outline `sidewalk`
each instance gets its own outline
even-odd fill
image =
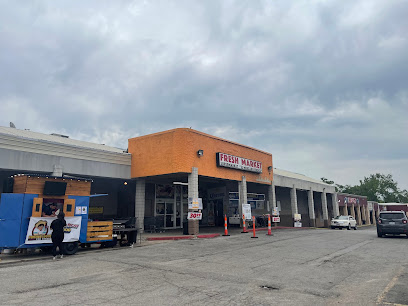
[[[164,232],[150,233],[146,233],[146,232],[142,234],[142,241],[148,241],[171,240],[194,239],[212,238],[224,235],[224,227],[200,227],[199,231],[199,235],[183,235],[183,229],[175,229],[165,230]],[[229,227],[228,230],[228,234],[232,236],[241,234],[242,229],[238,227]],[[290,227],[276,226],[278,227],[272,227],[272,231],[280,229],[313,229],[315,228],[305,227],[300,228]],[[256,232],[261,231],[267,231],[267,227],[263,228],[255,228]],[[251,228],[247,228],[248,232],[252,233],[253,229]]]
[[[189,239],[205,239],[219,237],[224,234],[224,227],[201,227],[198,235],[183,235],[183,229],[176,229],[166,230],[163,232],[138,234],[137,240],[133,247],[143,247],[158,243],[171,242],[171,241]],[[0,266],[8,264],[17,264],[34,261],[45,260],[51,260],[52,256],[49,254],[42,252],[38,249],[28,249],[28,252],[22,253],[0,254]],[[79,248],[76,255],[82,255],[88,252],[104,252],[124,249],[130,247],[122,247],[118,246],[111,248],[100,248],[100,244],[92,244],[90,248]],[[228,229],[228,234],[231,236],[236,236],[241,235],[242,229],[238,227],[232,227]],[[279,226],[277,227],[272,227],[272,232],[277,230],[288,229],[296,230],[303,229],[315,229],[303,227],[305,228],[283,227]],[[267,228],[257,228],[255,232],[262,231],[267,231]],[[252,228],[247,228],[248,235],[252,235]]]

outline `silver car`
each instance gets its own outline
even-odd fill
[[[331,228],[333,229],[337,228],[341,229],[346,228],[349,230],[352,228],[354,228],[354,230],[357,230],[357,223],[353,216],[337,216],[331,220]]]

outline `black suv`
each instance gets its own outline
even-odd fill
[[[406,213],[403,211],[381,211],[377,224],[377,233],[378,237],[382,237],[383,235],[390,234],[406,234],[408,238],[408,221]]]

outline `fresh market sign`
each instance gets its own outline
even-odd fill
[[[262,164],[261,162],[252,160],[223,153],[216,153],[217,166],[244,170],[247,171],[259,173],[262,173]]]

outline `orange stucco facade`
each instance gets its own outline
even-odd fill
[[[216,178],[240,181],[244,175],[247,181],[262,184],[270,184],[273,177],[272,154],[210,135],[192,129],[184,128],[179,128],[158,133],[129,139],[128,149],[132,156],[131,174],[132,178],[138,178],[180,173],[191,173],[193,167],[198,167],[198,175]],[[216,166],[216,152],[224,153],[260,162],[262,163],[262,173],[257,173],[246,171],[239,169],[234,169]],[[203,156],[199,157],[197,153],[198,150],[203,150]]]

